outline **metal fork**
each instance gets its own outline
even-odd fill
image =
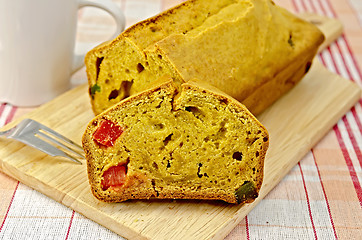
[[[23,119],[19,124],[12,128],[8,130],[4,131],[0,131],[0,136],[5,136],[14,139],[39,150],[52,156],[61,156],[67,158],[75,163],[82,164],[75,156],[84,159],[84,153],[82,147],[62,135],[32,119]]]

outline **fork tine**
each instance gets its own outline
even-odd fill
[[[40,129],[50,134],[51,134],[67,143],[68,143],[75,147],[73,148],[83,153],[83,148],[79,145],[68,138],[67,138],[44,125],[39,123]]]
[[[63,155],[62,156],[67,158],[72,161],[78,164],[82,165],[82,164],[79,160],[64,152],[63,151]]]
[[[61,156],[69,159],[70,160],[79,164],[83,164],[79,160],[55,147],[47,142],[37,137],[36,134],[40,134],[46,135],[40,132],[40,129],[43,129],[44,132],[48,132],[56,136],[60,139],[72,145],[77,146],[74,148],[82,152],[84,151],[80,146],[69,139],[57,133],[51,129],[45,126],[34,120],[30,119],[24,119],[15,127],[13,133],[7,137],[13,138],[30,146],[40,150],[47,154],[51,156]],[[83,158],[85,157],[77,152],[74,152],[78,155]],[[44,137],[49,140],[49,135]],[[55,144],[65,145],[59,142]],[[72,152],[75,150],[69,150]]]
[[[16,139],[19,141],[23,142],[23,143],[40,150],[47,154],[51,156],[60,156],[68,158],[70,160],[79,164],[83,164],[80,161],[68,154],[56,148],[52,145],[36,137],[31,137],[25,136],[20,139]]]
[[[75,154],[80,157],[83,157],[84,159],[84,155],[82,155],[82,154],[78,152],[80,150],[78,149],[77,149],[78,151],[77,152],[74,148],[73,150],[72,148],[67,146],[53,138],[44,133],[39,131],[39,132],[36,133],[36,135],[40,135],[41,137],[45,138],[50,141],[69,151]],[[73,146],[76,147],[80,147],[78,146]]]

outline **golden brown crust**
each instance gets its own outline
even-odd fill
[[[304,54],[305,61],[300,62],[299,65],[294,63],[290,65],[281,71],[270,81],[269,81],[255,89],[255,91],[246,98],[241,101],[254,115],[257,115],[264,111],[272,103],[278,100],[280,97],[291,89],[301,81],[303,77],[309,70],[311,66],[314,56],[314,51],[309,51]]]

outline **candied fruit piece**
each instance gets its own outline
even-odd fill
[[[113,166],[106,170],[103,174],[102,184],[102,188],[103,190],[107,190],[110,187],[118,187],[122,186],[125,182],[126,181],[127,167],[126,165],[121,165],[119,166]]]
[[[111,121],[109,120],[106,120],[102,121],[98,129],[94,132],[93,137],[94,140],[100,144],[109,147],[113,146],[116,140],[123,132],[122,128]]]
[[[245,181],[243,185],[238,188],[235,193],[236,198],[238,203],[246,202],[249,200],[250,200],[254,199],[258,197],[258,193],[255,186],[253,182],[249,181]]]

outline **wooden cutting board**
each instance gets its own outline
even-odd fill
[[[315,61],[309,73],[297,86],[258,117],[268,130],[270,134],[270,145],[265,162],[265,176],[260,195],[254,203],[243,205],[234,205],[216,201],[170,200],[144,201],[130,201],[122,203],[104,203],[95,199],[91,193],[86,172],[86,164],[78,165],[60,157],[51,157],[11,139],[0,138],[0,166],[2,171],[27,185],[117,233],[127,238],[134,239],[222,239],[246,216],[287,173],[332,127],[360,98],[361,92],[358,86],[328,71]],[[79,143],[86,125],[93,117],[87,93],[87,86],[83,85],[66,93],[23,117],[30,118],[37,120]],[[327,37],[327,43],[331,42],[342,30],[341,25],[330,19],[317,18],[312,14],[313,21],[321,27]],[[22,119],[17,119],[0,130],[8,129]]]

